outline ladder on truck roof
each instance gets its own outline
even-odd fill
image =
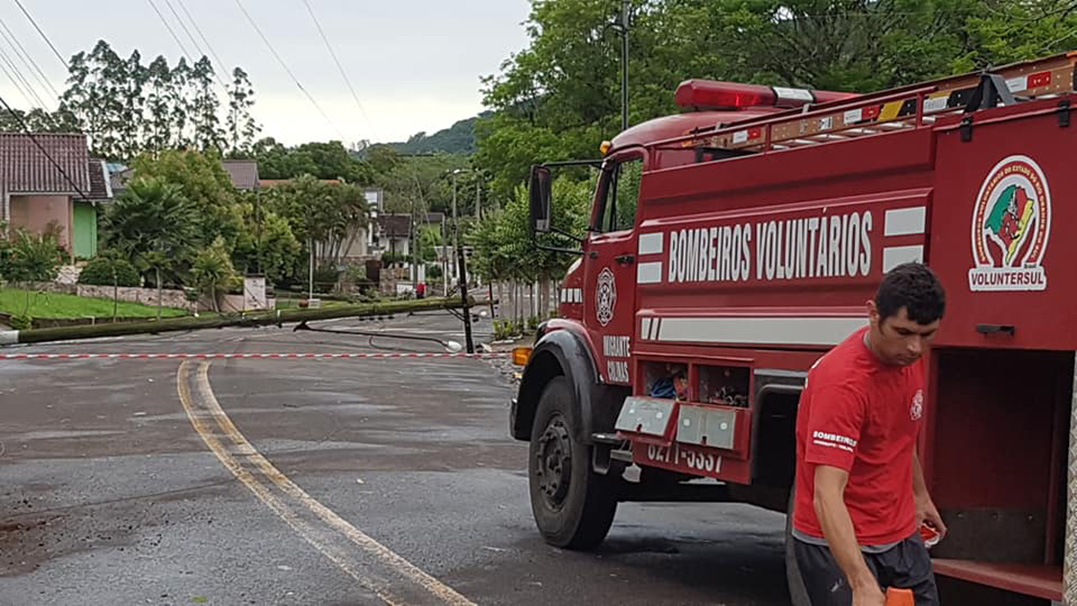
[[[909,86],[803,108],[735,124],[718,124],[712,129],[654,143],[655,147],[703,148],[752,152],[777,151],[916,128],[934,123],[939,117],[964,112],[972,105],[981,106],[981,83],[992,82],[998,90],[994,92],[1004,99],[1026,100],[1051,98],[1077,89],[1077,51],[1046,58],[1012,64],[987,71],[948,77]],[[993,98],[982,106],[995,106]]]

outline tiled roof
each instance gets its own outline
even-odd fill
[[[112,199],[113,195],[108,175],[105,161],[101,159],[90,159],[88,163],[88,172],[90,184],[89,190],[85,192],[88,200],[108,200]]]
[[[89,193],[90,181],[88,171],[89,157],[87,137],[82,134],[34,134],[33,138],[48,153],[47,157],[28,135],[11,133],[0,133],[0,190],[6,189],[9,193],[57,193],[66,194]],[[49,156],[60,168],[48,160]]]
[[[259,185],[259,180],[257,162],[253,160],[223,160],[223,166],[225,171],[229,173],[232,182],[235,188],[243,190],[251,190],[258,189]]]
[[[409,237],[411,233],[411,216],[402,214],[391,214],[377,216],[377,224],[382,234],[388,237],[397,238],[402,238]]]

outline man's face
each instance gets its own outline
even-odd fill
[[[909,318],[905,307],[900,308],[897,313],[885,319],[881,318],[874,301],[869,301],[868,305],[871,328],[869,337],[875,354],[886,364],[905,366],[912,364],[923,356],[940,325],[940,319],[926,325],[919,324]]]

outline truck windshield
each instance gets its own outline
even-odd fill
[[[599,231],[606,232],[628,230],[634,226],[641,182],[643,163],[641,158],[631,158],[618,163],[604,175],[604,186],[605,193],[601,218],[598,227]]]

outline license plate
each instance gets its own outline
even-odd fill
[[[721,473],[722,456],[709,448],[674,443],[670,446],[646,445],[638,442],[633,445],[634,460],[641,465],[650,465],[672,469],[698,475],[716,476]]]

